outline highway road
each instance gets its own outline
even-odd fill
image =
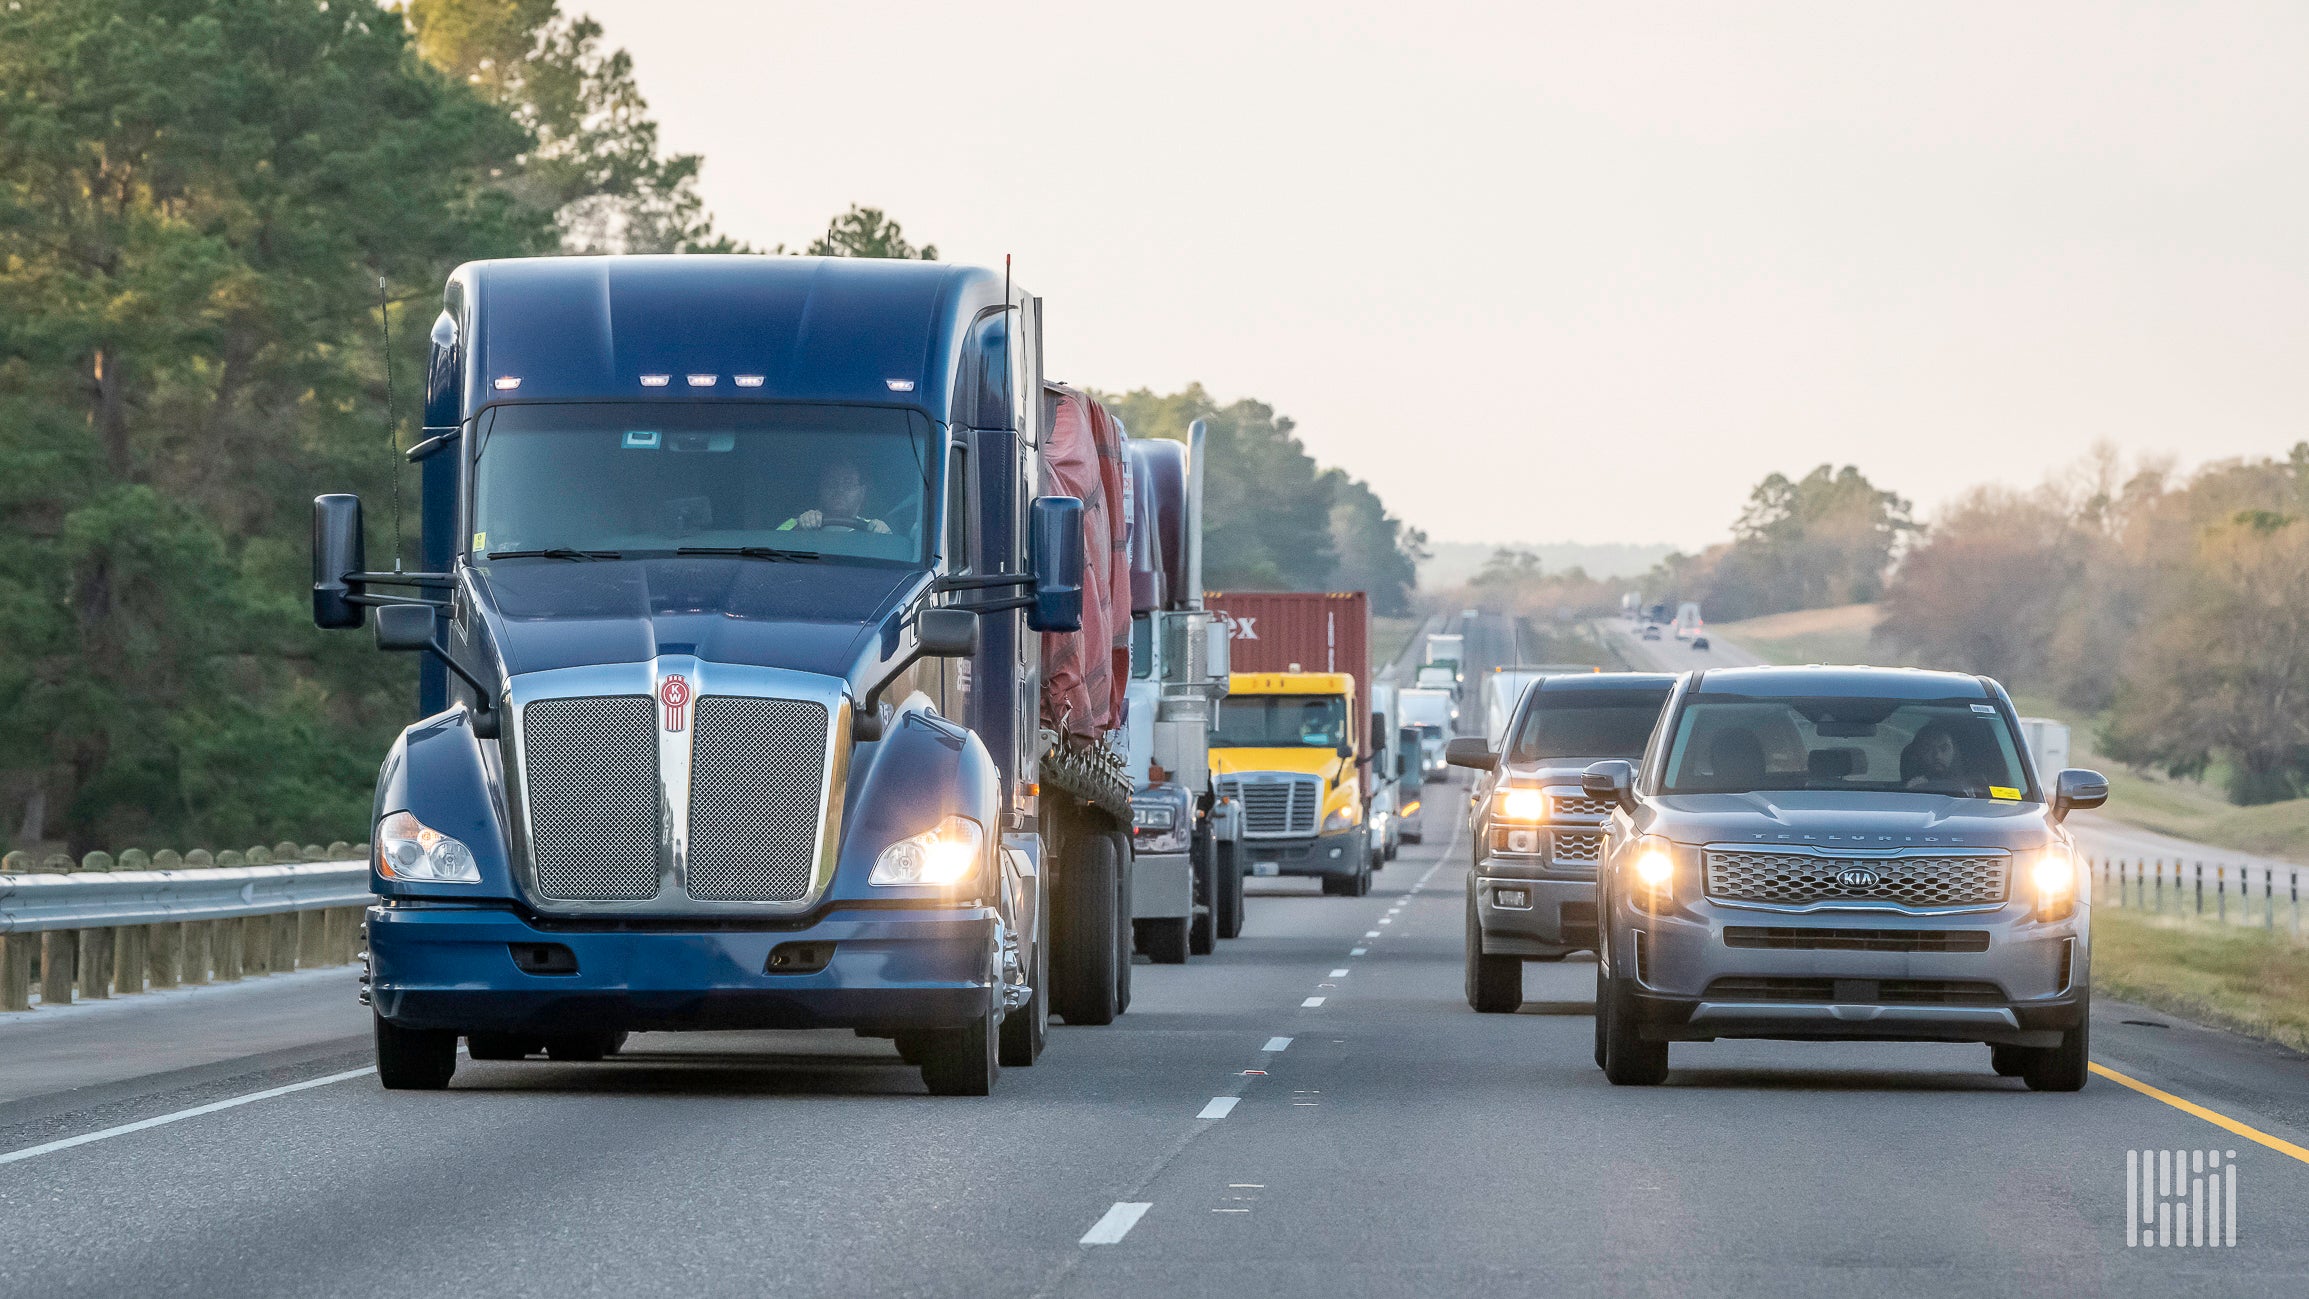
[[[107,1006],[0,1024],[0,1076],[48,1058],[47,1080],[0,1099],[0,1296],[705,1295],[1165,1296],[1487,1294],[2300,1295],[2309,1267],[2309,1076],[2300,1056],[2121,1005],[2096,1010],[2095,1059],[2169,1101],[2100,1075],[2077,1095],[2035,1094],[1990,1073],[1985,1047],[1939,1045],[1729,1043],[1676,1046],[1666,1087],[1613,1089],[1592,1063],[1592,963],[1527,966],[1522,1014],[1475,1015],[1461,997],[1464,837],[1439,832],[1385,869],[1368,898],[1320,897],[1311,881],[1259,881],[1242,938],[1185,967],[1140,967],[1131,1012],[1110,1028],[1057,1028],[1041,1064],[1007,1072],[991,1099],[932,1099],[886,1044],[832,1034],[640,1035],[622,1058],[595,1065],[466,1063],[447,1093],[384,1093],[369,1074],[349,975],[263,981],[174,1001],[171,1027]],[[2128,1248],[2126,1152],[2157,1149],[2237,1151],[2236,1248]],[[183,1040],[205,1022],[247,1051],[194,1059]]]

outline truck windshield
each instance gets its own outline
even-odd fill
[[[2029,796],[2029,785],[2011,729],[1997,707],[1981,699],[1913,700],[1848,697],[1765,698],[1705,695],[1688,698],[1678,717],[1668,756],[1664,793],[1735,793],[1777,790],[1909,791],[2016,801]]]
[[[717,403],[499,406],[489,414],[475,451],[471,551],[476,559],[540,552],[568,558],[726,551],[785,557],[923,563],[930,466],[930,424],[917,413],[888,408]]]
[[[1230,695],[1221,702],[1218,725],[1210,743],[1214,747],[1278,748],[1303,746],[1331,749],[1346,741],[1346,704],[1341,697],[1309,695]]]
[[[1643,691],[1585,691],[1535,694],[1519,725],[1508,755],[1511,762],[1522,763],[1572,758],[1633,760],[1641,757],[1668,693],[1665,687]]]

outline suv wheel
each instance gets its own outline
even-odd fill
[[[1465,993],[1469,1006],[1478,1013],[1515,1013],[1522,1004],[1522,962],[1520,957],[1484,954],[1481,949],[1481,929],[1476,903],[1471,893],[1466,903],[1465,968]]]
[[[1654,1086],[1664,1081],[1668,1073],[1669,1043],[1645,1041],[1640,1035],[1632,993],[1625,980],[1617,977],[1604,980],[1599,999],[1609,1003],[1598,1007],[1603,1026],[1603,1068],[1610,1083],[1624,1086]]]
[[[2020,1077],[2025,1071],[2026,1049],[2017,1046],[1990,1044],[1992,1071],[2000,1077]]]
[[[2032,1091],[2073,1092],[2083,1089],[2089,1075],[2089,1004],[2081,1008],[2086,1012],[2076,1028],[2065,1032],[2056,1047],[2026,1050],[2021,1077]]]

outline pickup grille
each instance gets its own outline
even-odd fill
[[[1315,833],[1321,800],[1321,782],[1314,777],[1296,777],[1278,780],[1233,778],[1221,782],[1221,793],[1237,800],[1243,809],[1245,838],[1306,837]]]
[[[1604,800],[1583,794],[1550,795],[1552,814],[1558,818],[1604,820],[1609,818],[1613,805]]]
[[[1603,836],[1601,831],[1579,831],[1557,830],[1552,832],[1552,848],[1551,861],[1558,864],[1575,865],[1596,865],[1600,860]]]
[[[824,795],[828,710],[817,701],[735,696],[707,696],[698,701],[693,746],[687,891],[700,900],[788,902],[806,898],[812,886]]]
[[[538,890],[543,897],[561,900],[614,900],[651,898],[658,893],[660,808],[654,701],[647,695],[540,700],[529,704],[521,712],[524,770],[531,823],[528,834]]]
[[[1997,905],[2007,900],[2009,859],[2003,855],[1860,858],[1819,856],[1808,853],[1710,849],[1705,853],[1706,893],[1713,900],[1788,906],[1846,903],[1886,903],[1915,909]],[[1866,872],[1873,880],[1846,884],[1839,877],[1855,871]]]

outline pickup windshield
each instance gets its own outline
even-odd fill
[[[1212,747],[1272,748],[1307,747],[1334,749],[1346,740],[1346,705],[1338,696],[1298,695],[1230,695],[1221,701],[1218,725],[1210,742]]]
[[[498,407],[486,416],[475,454],[471,550],[476,561],[517,551],[566,558],[726,552],[787,559],[839,558],[912,564],[925,563],[923,538],[930,472],[929,425],[919,414],[892,408],[672,402]]]
[[[1508,752],[1511,763],[1527,763],[1576,758],[1599,760],[1617,758],[1633,760],[1641,757],[1666,698],[1666,690],[1538,692],[1532,696]]]
[[[1772,698],[1699,696],[1688,698],[1679,715],[1668,756],[1664,792],[1672,794],[1799,790],[1904,791],[2011,800],[2029,797],[2029,784],[2012,731],[1998,708],[1980,699],[1919,700],[1846,697]]]

